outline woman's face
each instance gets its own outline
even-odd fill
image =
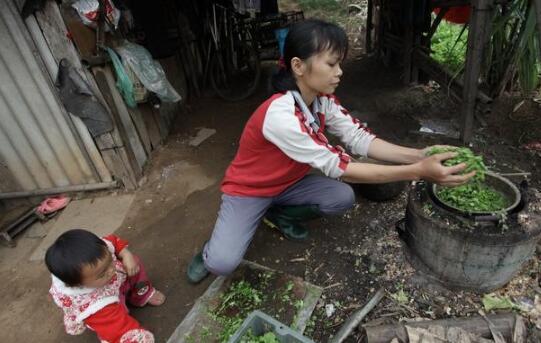
[[[342,59],[340,55],[329,50],[326,50],[311,57],[302,63],[305,64],[304,68],[305,72],[297,78],[297,81],[303,83],[304,86],[315,93],[332,94],[338,86],[343,73],[340,64]]]

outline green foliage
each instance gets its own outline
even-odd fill
[[[448,152],[455,152],[458,154],[455,157],[445,160],[443,164],[446,166],[453,166],[464,162],[467,166],[463,172],[464,173],[469,173],[476,170],[476,173],[472,180],[477,181],[484,181],[487,169],[483,161],[482,156],[478,156],[473,153],[469,148],[449,147],[433,147],[428,153],[428,155],[431,155]]]
[[[299,0],[298,2],[303,11],[304,11],[307,18],[318,18],[322,19],[338,24],[343,24],[347,19],[347,4],[334,0]]]
[[[519,307],[506,296],[499,296],[495,294],[485,294],[482,299],[483,306],[486,311],[490,311],[496,309],[500,309],[509,310],[514,309]]]
[[[463,185],[455,187],[440,187],[437,194],[438,198],[445,203],[449,205],[467,212],[494,212],[503,209],[507,204],[505,197],[500,193],[488,186],[484,183],[486,170],[486,167],[483,162],[482,156],[475,155],[470,149],[466,148],[449,147],[447,148],[433,148],[427,153],[430,155],[451,151],[457,152],[457,156],[444,161],[444,165],[449,166],[465,163],[467,166],[463,173],[468,173],[472,171],[476,171],[475,176],[467,183]]]
[[[399,288],[399,289],[396,293],[392,293],[391,296],[392,298],[400,304],[406,304],[409,302],[409,298],[405,291],[404,292],[403,288]]]
[[[250,284],[243,280],[242,280],[232,284],[228,290],[221,297],[221,306],[215,311],[210,313],[211,317],[221,325],[224,329],[218,335],[218,339],[222,342],[227,342],[228,340],[242,324],[245,317],[259,306],[263,300],[263,296],[262,292],[253,288]]]
[[[317,11],[330,12],[330,11],[337,12],[335,11],[341,12],[345,12],[345,10],[338,1],[334,0],[299,0],[298,2],[303,10],[312,11]]]
[[[506,4],[496,7],[496,12],[493,19],[489,43],[486,48],[483,74],[491,94],[496,96],[500,94],[510,82],[517,80],[524,94],[528,94],[537,88],[539,83],[538,52],[538,37],[539,33],[536,26],[535,10],[533,6],[533,1],[514,0]]]
[[[221,326],[222,330],[215,335],[219,342],[227,342],[242,324],[245,318],[256,309],[260,309],[265,307],[265,302],[269,301],[282,305],[276,310],[278,314],[286,312],[286,307],[290,307],[294,297],[293,289],[295,285],[293,281],[286,282],[282,288],[272,293],[272,297],[258,288],[266,289],[269,285],[270,281],[273,276],[272,272],[259,273],[259,285],[255,287],[248,282],[243,280],[233,282],[227,290],[220,296],[220,302],[216,307],[216,309],[209,312],[210,317]],[[251,334],[243,337],[241,342],[250,343],[273,343],[278,341],[272,340],[274,333],[268,333],[262,336],[256,337]],[[293,303],[294,308],[298,311],[304,304],[302,299],[296,299]]]
[[[265,334],[259,336],[255,336],[252,331],[253,330],[250,330],[241,338],[240,343],[279,343],[279,341],[274,333],[270,332],[266,332]]]
[[[468,30],[463,26],[442,21],[440,24],[431,41],[432,57],[441,64],[445,66],[450,72],[454,74],[458,73],[462,70],[466,56]]]
[[[467,212],[493,212],[501,210],[506,207],[507,202],[502,194],[489,187],[484,184],[477,182],[472,182],[467,184],[455,187],[441,187],[438,191],[437,196],[444,202]]]

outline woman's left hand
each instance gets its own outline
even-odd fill
[[[133,254],[126,248],[124,248],[119,255],[121,258],[124,266],[129,277],[137,274],[139,271],[139,266]]]
[[[432,149],[437,148],[456,148],[458,147],[447,145],[431,145],[433,146],[429,146],[422,149],[420,149],[420,154],[422,157],[420,158],[421,160],[429,156],[428,154]]]

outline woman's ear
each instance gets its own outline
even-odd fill
[[[291,69],[294,76],[301,77],[306,71],[306,64],[299,58],[297,57],[295,57],[291,59]]]

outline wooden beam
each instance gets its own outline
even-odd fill
[[[413,0],[405,0],[403,10],[405,14],[404,26],[404,47],[402,57],[403,55],[404,67],[404,84],[409,85],[412,81],[412,55],[414,44],[414,36],[415,30],[413,20]]]
[[[391,324],[375,326],[363,325],[362,328],[366,333],[366,343],[385,343],[390,342],[396,338],[403,342],[408,342],[408,336],[405,325],[414,328],[426,328],[438,326],[448,329],[452,327],[460,328],[468,332],[484,338],[492,338],[492,333],[486,320],[480,316],[475,316],[467,318],[454,318],[416,322]],[[505,338],[511,340],[514,330],[515,325],[522,323],[522,318],[514,313],[502,313],[504,314],[487,315],[488,318],[495,327],[497,331],[503,334]]]
[[[490,15],[493,9],[494,0],[472,0],[472,13],[470,21],[470,28],[468,36],[468,42],[464,82],[462,113],[461,132],[461,141],[466,144],[470,143],[473,135],[473,125],[475,106],[478,90],[478,82],[480,74],[484,48],[490,29]]]
[[[431,27],[429,31],[426,36],[427,40],[431,40],[443,18],[448,11],[450,9],[446,8],[442,8],[439,12],[437,16],[433,22]]]
[[[469,5],[476,0],[432,0],[430,4],[431,8],[445,8]]]
[[[373,16],[373,0],[368,0],[367,9],[367,18],[365,42],[365,49],[366,53],[371,53],[372,51],[372,40],[373,22],[372,24]]]

